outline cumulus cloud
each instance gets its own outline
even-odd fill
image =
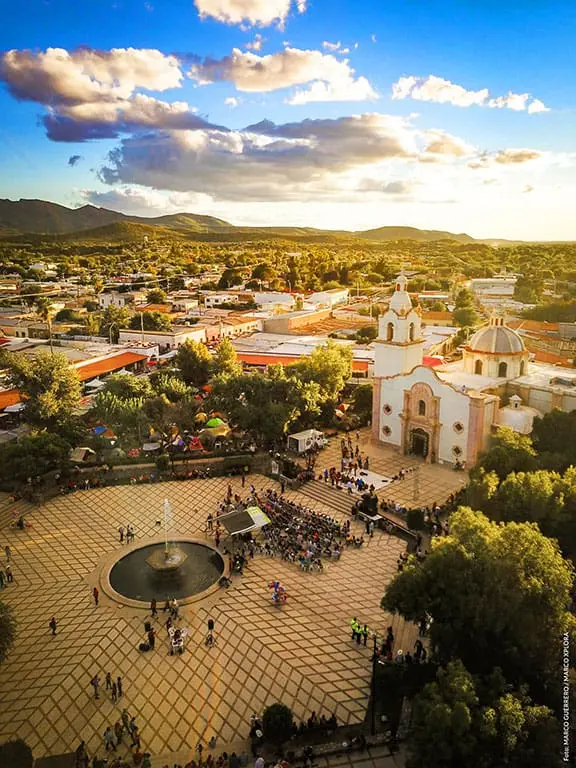
[[[110,102],[129,99],[137,87],[159,92],[180,86],[182,75],[177,58],[154,49],[114,49],[103,51],[87,48],[79,48],[71,52],[58,48],[49,48],[45,51],[13,50],[5,52],[0,58],[0,80],[5,82],[10,92],[18,99],[35,101],[44,104],[56,104],[71,105],[89,102]]]
[[[326,50],[331,53],[337,53],[343,55],[350,53],[350,48],[346,47],[342,47],[342,43],[339,41],[334,43],[327,41],[322,41],[322,47]]]
[[[533,97],[528,93],[518,94],[510,92],[505,96],[491,97],[487,88],[474,91],[435,75],[430,75],[426,77],[402,76],[392,87],[392,98],[400,100],[408,98],[416,100],[443,104],[447,103],[460,107],[480,106],[492,108],[507,108],[516,111],[526,111],[530,114],[549,111],[542,101]]]
[[[375,114],[363,115],[334,119],[307,120],[279,125],[264,120],[241,131],[182,131],[156,132],[124,139],[118,148],[110,154],[108,165],[101,170],[101,179],[108,184],[124,184],[179,191],[194,190],[220,199],[237,200],[267,200],[273,192],[275,199],[305,199],[337,193],[339,181],[348,173],[364,167],[394,159],[415,157],[417,150],[415,131],[401,118]]]
[[[189,76],[201,85],[222,81],[232,82],[238,90],[246,92],[267,92],[304,84],[312,83],[307,89],[298,91],[286,101],[291,104],[302,104],[314,101],[358,101],[376,98],[376,94],[367,79],[363,77],[355,78],[355,74],[347,60],[338,60],[333,55],[314,50],[304,50],[288,47],[282,51],[262,56],[235,48],[231,55],[218,60],[209,58],[192,65]]]
[[[474,147],[460,138],[443,131],[434,129],[424,132],[424,136],[426,143],[424,149],[424,153],[432,155],[445,155],[455,157],[471,156],[475,151]]]
[[[224,102],[227,106],[234,109],[234,108],[238,107],[242,100],[236,97],[227,97]]]
[[[249,24],[263,26],[268,26],[276,23],[283,24],[293,6],[292,0],[194,0],[196,6],[202,19],[208,17],[227,24]],[[294,5],[299,13],[306,12],[306,0],[296,0]]]
[[[387,196],[394,196],[405,197],[412,194],[418,184],[410,180],[398,180],[386,182],[379,179],[366,178],[361,180],[356,189],[362,192],[375,192],[383,194]]]
[[[80,155],[71,155],[68,160],[68,164],[71,168],[75,166],[82,160],[82,156]]]
[[[255,37],[253,41],[247,43],[245,46],[248,50],[256,51],[256,52],[260,51],[265,41],[265,39],[259,33],[255,35]]]
[[[475,159],[468,163],[468,167],[474,169],[481,169],[496,166],[494,165],[517,166],[529,162],[540,160],[544,157],[544,153],[534,149],[520,148],[508,148],[510,149],[501,150],[491,153],[485,152]]]
[[[143,187],[125,186],[120,188],[104,191],[88,190],[84,189],[79,192],[80,198],[84,201],[97,206],[131,215],[140,216],[160,215],[190,210],[205,206],[212,201],[208,196],[191,193],[165,193]]]

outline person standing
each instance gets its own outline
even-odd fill
[[[123,693],[122,683],[122,679],[119,675],[117,678],[117,684],[118,698],[122,697]]]
[[[114,733],[116,738],[117,746],[120,746],[123,742],[123,737],[124,729],[121,721],[116,721],[114,728]]]
[[[14,579],[11,567],[10,565],[6,565],[5,569],[6,579],[7,583],[13,583]]]
[[[94,697],[95,699],[99,699],[99,685],[100,681],[98,675],[94,675],[90,682],[93,688],[94,692]]]
[[[0,589],[3,589],[5,585],[5,579],[4,570],[3,572],[1,568],[0,570]]]
[[[4,548],[6,561],[8,564],[11,560],[11,550],[9,545],[7,543]]]
[[[351,632],[352,630],[352,635],[351,639],[354,641],[356,638],[358,630],[358,625],[356,617],[354,617],[350,622]]]
[[[104,733],[104,740],[106,752],[111,750],[116,751],[116,745],[114,739],[114,734],[110,726],[107,727]]]
[[[213,517],[212,513],[209,513],[207,517],[207,532],[212,534],[213,530]]]
[[[152,598],[150,605],[151,612],[151,616],[156,618],[157,614],[157,603],[156,598]]]
[[[151,650],[154,650],[155,646],[155,631],[152,629],[150,629],[147,634],[148,643],[150,647]]]
[[[99,592],[98,587],[94,586],[92,593],[95,605],[96,606],[98,606],[99,598]]]
[[[111,673],[107,672],[105,676],[105,686],[106,690],[108,690],[112,688],[112,682]]]
[[[112,682],[111,691],[111,699],[114,704],[117,702],[118,693],[117,688],[117,684],[114,680],[114,682]]]
[[[118,530],[119,536],[119,541],[121,544],[124,543],[124,528],[123,526],[119,526]]]
[[[130,732],[130,716],[128,710],[124,707],[121,714],[121,718],[124,729],[126,733]]]
[[[56,636],[57,624],[55,617],[53,616],[49,622],[49,626],[52,632],[52,636]]]
[[[362,628],[361,632],[362,636],[363,644],[365,647],[367,644],[367,639],[369,634],[369,630],[366,624]]]
[[[217,549],[219,546],[221,535],[220,531],[219,526],[217,526],[215,534],[215,543]]]

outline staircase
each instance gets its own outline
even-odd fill
[[[322,481],[314,480],[304,484],[298,489],[298,493],[306,496],[318,502],[347,516],[351,516],[351,509],[353,505],[360,497],[357,493],[350,495],[346,489],[337,490],[328,483]]]

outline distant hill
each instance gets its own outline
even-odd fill
[[[462,243],[475,242],[475,239],[465,233],[457,234],[444,231],[430,230],[423,230],[411,227],[402,227],[386,226],[380,228],[363,231],[358,231],[354,233],[359,238],[377,241],[404,240],[433,241],[448,239]]]
[[[365,231],[323,230],[309,227],[283,226],[254,227],[236,226],[224,220],[209,216],[187,213],[171,214],[153,218],[130,216],[117,212],[89,205],[74,209],[47,201],[22,199],[18,201],[0,200],[0,236],[46,235],[83,240],[138,240],[145,236],[154,237],[178,236],[193,239],[225,241],[281,238],[306,239],[321,241],[366,240],[376,242],[400,240],[430,241],[448,239],[461,243],[476,242],[470,235],[405,227],[388,226]]]

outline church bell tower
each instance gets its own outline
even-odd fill
[[[423,352],[423,345],[421,315],[419,307],[414,308],[407,290],[407,278],[402,274],[396,279],[395,288],[387,312],[379,318],[379,333],[375,343],[375,355],[374,378],[379,379],[408,373],[417,366],[422,364]]]

